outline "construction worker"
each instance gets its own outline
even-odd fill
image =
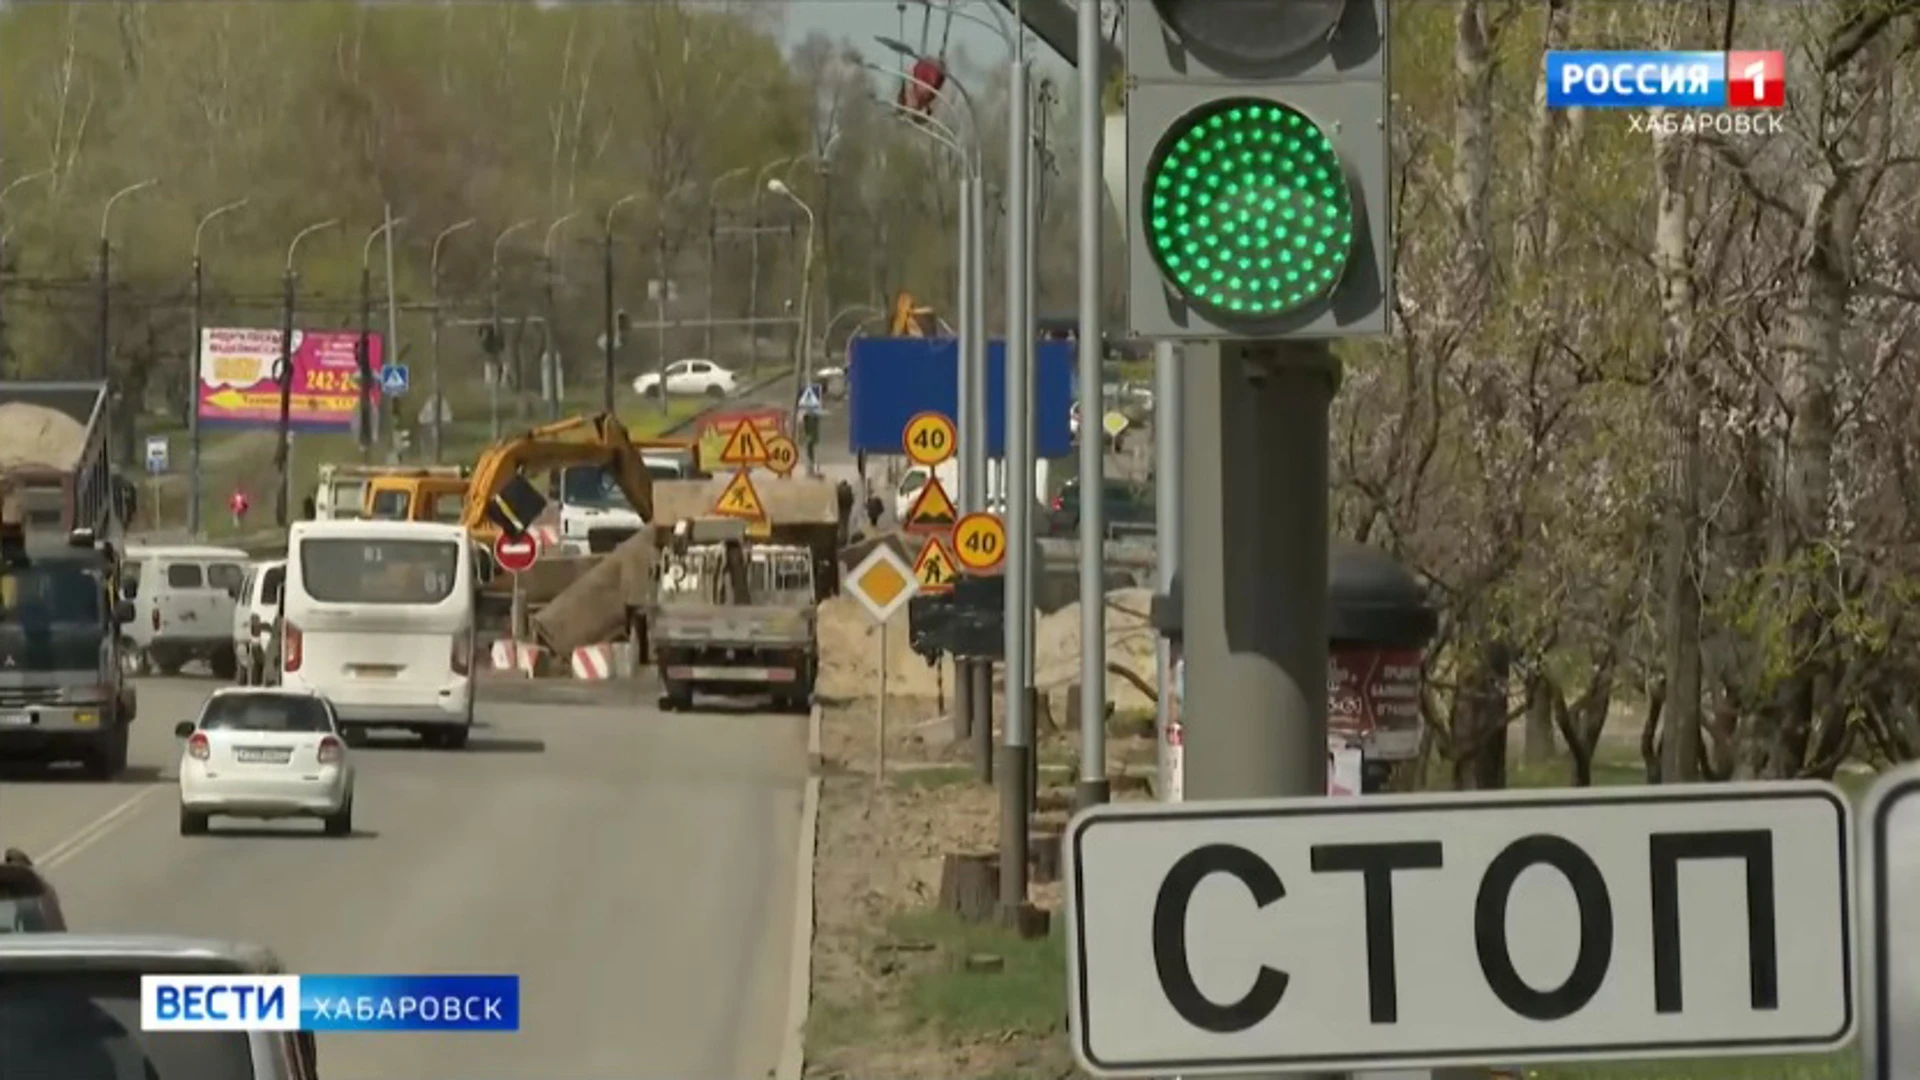
[[[817,450],[820,433],[820,418],[817,412],[809,411],[803,414],[801,423],[804,448],[809,474],[818,474],[817,457]]]

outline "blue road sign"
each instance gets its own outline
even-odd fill
[[[403,364],[394,364],[383,367],[381,374],[381,385],[383,393],[399,395],[407,393],[410,385],[410,375],[408,366]]]
[[[823,411],[823,405],[822,396],[819,384],[811,383],[805,387],[800,396],[797,405],[800,410],[809,412],[818,413]]]
[[[849,451],[886,454],[900,454],[903,431],[909,419],[919,412],[934,411],[955,418],[957,410],[957,345],[953,339],[856,337],[851,343],[848,376]],[[1035,408],[1037,457],[1058,458],[1071,454],[1073,445],[1069,417],[1073,399],[1074,343],[1047,340],[1036,344]],[[1003,456],[1005,443],[1005,408],[1004,341],[988,343],[988,455]]]

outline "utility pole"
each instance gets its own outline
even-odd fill
[[[579,216],[577,211],[558,218],[548,229],[543,250],[543,262],[545,283],[545,338],[542,356],[542,394],[547,404],[550,419],[558,415],[559,369],[559,346],[556,293],[557,270],[553,247],[556,234],[565,224]]]
[[[603,409],[609,413],[616,412],[616,384],[615,353],[619,345],[616,322],[614,277],[615,269],[615,251],[613,225],[617,211],[622,207],[638,199],[642,193],[634,192],[620,198],[611,205],[607,213],[603,231]],[[709,283],[709,301],[711,298],[711,283]]]
[[[998,770],[1001,795],[999,908],[1002,919],[1012,921],[1028,900],[1028,835],[1034,755],[1027,655],[1032,618],[1029,601],[1032,549],[1024,540],[1033,505],[1034,464],[1028,419],[1033,339],[1031,328],[1031,282],[1026,278],[1029,243],[1026,235],[1031,222],[1031,163],[1029,67],[1022,30],[1016,30],[1016,49],[1010,73],[1006,330],[1005,339],[1005,462],[1009,551],[1005,563],[1004,631],[1005,635],[1004,726],[1002,755]]]
[[[378,377],[371,364],[371,330],[372,308],[371,277],[371,250],[375,241],[389,233],[402,222],[388,216],[383,223],[369,233],[364,243],[359,282],[359,331],[356,343],[356,356],[358,379],[358,394],[359,446],[363,462],[370,459],[374,441],[379,437],[372,406],[372,394]],[[386,347],[391,348],[391,340]]]
[[[442,461],[444,412],[446,408],[441,388],[441,359],[440,338],[443,325],[440,261],[441,247],[453,235],[474,225],[477,219],[469,218],[448,226],[437,235],[432,246],[430,260],[430,286],[432,302],[430,318],[430,340],[432,367],[430,392],[432,460],[436,465]]]
[[[196,538],[200,536],[203,493],[203,479],[201,473],[200,389],[203,384],[203,374],[200,369],[204,338],[202,236],[208,225],[218,217],[245,206],[249,200],[243,198],[219,207],[203,216],[196,225],[192,252],[191,323],[192,374],[189,383],[188,421],[189,431],[189,474],[188,533]]]
[[[398,332],[397,284],[394,273],[395,253],[395,232],[404,219],[395,219],[390,202],[383,207],[385,227],[385,266],[388,316],[387,335],[383,348],[382,367],[399,363],[402,350]],[[377,442],[384,426],[382,415],[395,407],[383,391],[380,405],[374,411],[374,436]],[[399,426],[397,409],[394,413],[394,426]]]
[[[293,496],[292,435],[290,420],[291,399],[294,378],[293,347],[297,279],[295,257],[300,243],[309,235],[339,225],[338,219],[329,219],[306,227],[296,234],[287,248],[283,279],[282,316],[279,359],[274,374],[279,385],[280,405],[275,458],[279,481],[276,492],[276,524],[283,529],[288,525]]]
[[[492,247],[489,275],[489,307],[491,334],[487,343],[491,369],[489,383],[490,438],[497,441],[501,436],[500,386],[505,376],[505,369],[502,360],[505,342],[500,313],[501,292],[500,251],[502,243],[515,232],[533,225],[535,219],[524,219],[509,226],[497,235]]]

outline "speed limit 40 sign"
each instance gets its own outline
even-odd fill
[[[911,417],[903,432],[903,449],[910,460],[918,465],[931,468],[942,464],[954,456],[957,442],[957,432],[953,421],[945,415],[933,412],[923,412]]]
[[[975,573],[988,572],[998,567],[1005,560],[1007,548],[1005,527],[999,519],[990,513],[976,512],[965,516],[955,523],[952,535],[954,555],[964,568]]]

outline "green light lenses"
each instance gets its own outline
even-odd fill
[[[1350,260],[1353,234],[1353,199],[1337,153],[1325,134],[1301,113],[1278,102],[1232,97],[1210,102],[1170,127],[1148,166],[1143,207],[1150,250],[1161,271],[1189,302],[1224,315],[1254,318],[1280,316],[1321,300],[1337,286]]]

